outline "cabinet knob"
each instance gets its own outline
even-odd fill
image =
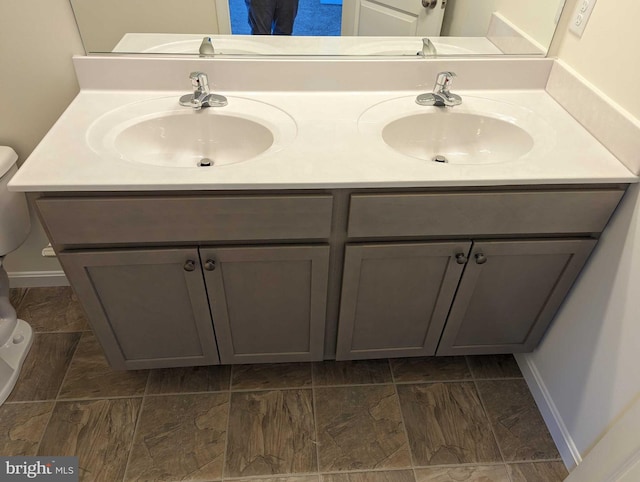
[[[463,253],[459,253],[455,255],[456,261],[459,264],[466,264],[468,260],[467,256]]]
[[[187,260],[183,266],[184,270],[190,272],[195,270],[196,268],[196,264],[194,260]]]
[[[479,264],[483,264],[487,262],[488,258],[482,253],[477,253],[475,256],[476,263]]]
[[[434,9],[437,4],[437,0],[422,0],[422,6],[425,8],[429,8]]]
[[[205,261],[204,266],[205,270],[210,271],[212,271],[216,269],[216,261],[212,259],[209,259]]]

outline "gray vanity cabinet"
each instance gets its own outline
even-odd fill
[[[471,241],[453,242],[373,244],[351,245],[346,246],[337,348],[337,359],[354,359],[411,356],[430,356],[435,354],[440,336],[471,246]]]
[[[437,192],[381,192],[353,193],[350,198],[337,346],[337,359],[350,359],[395,356],[488,354],[532,351],[539,342],[591,252],[623,193],[623,189],[544,190],[524,190]],[[412,243],[402,244],[409,237]],[[455,242],[459,238],[470,241]]]
[[[222,364],[264,362],[303,361],[317,361],[323,358],[329,251],[329,246],[303,246],[212,247],[200,249],[207,290]]]
[[[91,316],[91,325],[102,345],[110,364],[117,369],[136,369],[219,364],[219,360],[197,249],[185,248],[181,249],[131,249],[79,251],[59,254],[59,258],[85,309]]]
[[[532,351],[538,343],[595,245],[596,239],[562,240],[484,241],[475,242],[461,281],[437,350],[438,355],[513,353]]]
[[[111,365],[121,370],[201,365],[394,357],[517,352],[533,350],[541,338],[624,193],[625,185],[600,186],[431,189],[344,189],[303,191],[164,193],[46,193],[35,199],[38,212],[69,281],[73,286]]]

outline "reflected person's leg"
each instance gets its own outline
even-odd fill
[[[276,4],[277,0],[245,0],[248,12],[248,19],[252,35],[271,35],[276,9]]]
[[[297,14],[298,6],[298,0],[277,0],[274,19],[275,23],[274,30],[274,35],[291,35],[293,31],[294,21]]]

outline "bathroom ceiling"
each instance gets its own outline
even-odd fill
[[[203,36],[212,36],[216,52],[237,55],[414,55],[422,48],[421,37],[433,39],[439,55],[453,56],[497,55],[501,54],[545,56],[550,44],[565,0],[442,0],[300,0],[300,11],[312,2],[342,2],[342,6],[330,5],[334,8],[341,8],[341,36],[313,37],[295,35],[288,37],[231,35],[230,0],[70,0],[87,53],[143,53],[196,55]],[[234,2],[235,17],[246,15],[246,11],[238,12]]]

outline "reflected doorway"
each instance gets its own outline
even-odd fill
[[[340,36],[341,32],[342,0],[299,0],[298,12],[295,20],[293,32],[293,36]],[[248,18],[247,7],[244,0],[229,0],[229,9],[232,34],[250,35],[251,31],[248,22]]]

